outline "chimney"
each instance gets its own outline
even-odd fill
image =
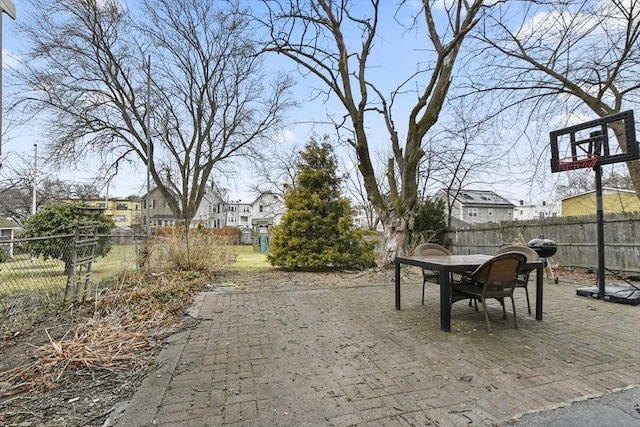
[[[519,200],[520,207],[521,206],[525,205],[524,204],[524,201],[523,200]]]

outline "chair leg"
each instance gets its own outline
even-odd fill
[[[528,314],[531,315],[530,299],[529,298],[528,287],[526,286],[523,288],[525,289],[527,304],[528,310]]]
[[[488,331],[491,332],[491,328],[489,320],[487,307],[486,300],[485,298],[482,298],[481,301],[483,305],[484,311],[485,319],[487,326]]]
[[[503,317],[501,318],[505,319],[507,318],[505,305],[504,300],[504,298],[497,298],[497,299],[500,303],[502,307],[503,313]]]
[[[511,295],[511,299],[513,311],[514,323],[515,329],[518,329],[517,319],[515,303],[513,296],[514,295]]]

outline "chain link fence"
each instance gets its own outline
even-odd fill
[[[6,240],[0,241],[0,319],[7,320],[24,313],[64,302],[72,279],[73,265],[71,257],[74,241],[74,235],[61,235],[37,238]],[[91,265],[90,282],[84,291],[87,298],[104,287],[113,286],[124,273],[136,271],[138,267],[138,259],[143,243],[144,236],[112,236],[112,248],[105,257],[97,257]],[[46,256],[32,256],[29,250],[30,245],[47,245]]]

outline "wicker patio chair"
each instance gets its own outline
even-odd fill
[[[527,258],[527,263],[539,261],[539,257],[536,251],[526,246],[511,245],[499,249],[496,253],[496,255],[508,252],[518,252],[524,254]],[[516,283],[516,288],[524,288],[526,295],[528,314],[531,315],[530,299],[528,289],[529,278],[530,274],[534,270],[530,269],[523,269],[518,276]]]
[[[506,319],[506,312],[504,300],[507,297],[511,299],[512,304],[515,328],[518,328],[515,304],[513,294],[518,274],[526,262],[526,256],[518,252],[508,252],[495,256],[481,265],[472,273],[468,276],[472,282],[469,284],[463,282],[459,283],[454,282],[452,286],[451,305],[458,300],[470,298],[478,300],[482,303],[484,311],[485,320],[489,331],[491,330],[486,302],[486,299],[493,298],[499,301],[503,310],[503,318]]]
[[[451,255],[451,252],[444,247],[440,245],[432,243],[425,243],[416,247],[414,251],[414,256],[444,256]],[[439,282],[439,272],[436,270],[427,269],[423,269],[422,305],[424,305],[425,286],[427,282],[438,284]]]

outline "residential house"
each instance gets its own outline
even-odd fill
[[[248,229],[251,228],[251,224],[252,204],[250,203],[243,202],[240,200],[235,201],[229,201],[227,204],[227,208],[226,225],[231,227],[235,227]]]
[[[12,258],[14,249],[13,244],[13,240],[17,232],[23,229],[20,224],[12,218],[8,218],[0,217],[0,247],[4,247],[7,252],[8,257]]]
[[[370,230],[375,226],[376,231],[381,232],[383,231],[383,226],[381,222],[378,218],[376,211],[371,207],[353,206],[353,223],[356,227]]]
[[[602,190],[603,213],[640,212],[640,200],[633,190],[604,187]],[[597,214],[596,201],[596,192],[593,190],[576,195],[567,197],[561,199],[562,207],[562,217],[576,216],[593,215]]]
[[[272,224],[276,225],[280,223],[282,216],[285,211],[285,206],[282,197],[272,192],[264,192],[257,197],[251,204],[251,215],[252,219],[259,221],[264,219],[268,219],[272,221]]]
[[[104,209],[104,214],[112,219],[116,227],[130,228],[136,226],[140,226],[142,223],[142,205],[140,199],[133,197],[122,199],[100,199],[86,200],[82,202],[86,206]]]
[[[281,196],[271,192],[263,192],[252,202],[251,229],[250,233],[242,232],[241,237],[242,243],[253,243],[254,247],[259,247],[264,254],[268,249],[268,239],[270,235],[270,227],[279,224],[285,211],[285,205]]]
[[[514,208],[513,217],[514,220],[524,220],[543,219],[559,217],[561,213],[561,208],[559,203],[554,201],[550,203],[546,201],[536,204],[525,204],[523,200],[520,200],[518,205]]]
[[[448,193],[443,188],[434,195],[435,200],[445,200],[445,213],[460,221],[470,224],[491,223],[513,220],[513,213],[515,205],[492,191],[488,190],[461,190]]]
[[[192,221],[192,226],[196,226],[201,225],[207,228],[222,228],[226,226],[227,216],[227,212],[226,203],[221,194],[217,191],[207,191],[204,195],[199,207]]]
[[[205,193],[199,206],[191,222],[190,227],[196,227],[200,225],[209,228],[221,228],[227,226],[227,214],[226,203],[217,191],[210,190]],[[154,227],[176,226],[176,219],[167,202],[159,189],[156,187],[149,192],[149,211],[150,225]],[[147,195],[142,196],[143,216],[143,220],[146,221],[146,215]]]
[[[148,222],[150,226],[155,227],[173,226],[176,222],[175,218],[170,208],[168,203],[164,198],[159,188],[155,187],[147,195],[142,196],[143,220],[143,224],[147,224],[147,211],[149,220]]]
[[[272,193],[263,193],[251,203],[239,201],[230,201],[223,199],[227,196],[215,189],[206,192],[197,211],[191,223],[192,228],[200,225],[210,228],[237,227],[251,232],[253,218],[268,218],[271,224],[278,224],[284,211],[284,205],[280,197]],[[149,216],[152,226],[175,226],[175,219],[162,195],[158,189],[154,188],[149,194]],[[146,218],[146,196],[143,197],[143,218]]]

